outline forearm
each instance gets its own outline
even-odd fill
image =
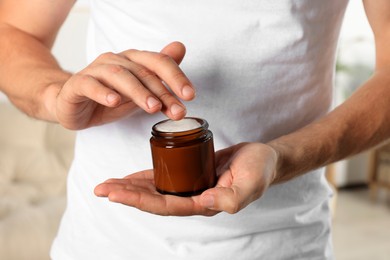
[[[47,46],[31,35],[6,24],[0,25],[0,60],[2,61],[0,67],[0,90],[8,96],[11,102],[17,106],[20,110],[33,117],[49,121],[56,122],[55,103],[55,99],[64,82],[70,77],[70,73],[63,71],[60,67]]]
[[[293,133],[281,137],[274,140],[269,143],[279,155],[277,174],[274,183],[284,182],[309,171],[358,153],[376,145],[382,142],[390,137],[390,97],[389,93],[390,85],[390,69],[388,68],[377,72],[345,102],[327,115],[321,119]]]

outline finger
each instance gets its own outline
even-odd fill
[[[154,113],[161,110],[162,105],[158,98],[150,91],[146,88],[142,82],[136,77],[125,67],[121,65],[115,64],[103,64],[85,72],[92,74],[95,77],[105,85],[116,90],[118,92],[130,99],[145,111],[150,113]],[[161,87],[159,88],[164,88],[160,82]]]
[[[200,204],[205,207],[211,209],[211,210],[222,211],[232,214],[236,213],[246,206],[245,201],[242,195],[240,194],[241,192],[237,187],[234,186],[230,187],[216,187],[208,190],[201,194],[200,200]]]
[[[144,67],[138,64],[133,62],[128,62],[127,67],[131,73],[148,89],[162,102],[162,112],[170,118],[175,120],[183,118],[185,116],[186,112],[185,106],[172,94],[156,75],[155,73]]]
[[[166,54],[162,53],[151,52],[134,50],[130,50],[120,53],[125,56],[132,61],[141,65],[149,69],[155,73],[160,79],[164,81],[177,96],[184,100],[192,100],[195,96],[195,92],[191,82],[180,68],[173,58]]]
[[[154,171],[151,169],[147,169],[149,170],[145,170],[134,173],[126,176],[124,179],[131,179],[135,178],[138,179],[142,179],[153,180],[154,178]]]
[[[198,204],[191,198],[186,198],[168,195],[153,194],[146,192],[130,190],[118,190],[110,193],[109,198],[110,201],[124,204],[128,206],[134,207],[146,212],[164,216],[179,216],[202,215],[209,216],[217,214],[218,212],[203,208]]]
[[[179,42],[172,42],[163,48],[160,52],[169,56],[178,64],[180,64],[184,57],[186,52],[186,49],[183,43]]]
[[[106,87],[93,77],[88,75],[75,74],[67,85],[62,88],[60,94],[59,93],[60,100],[63,99],[72,104],[80,103],[90,99],[102,105],[110,107],[114,107],[118,106],[121,102],[121,96],[117,92],[112,89]]]
[[[104,197],[108,196],[110,192],[117,190],[125,189],[129,190],[133,190],[157,192],[155,188],[154,181],[149,179],[143,179],[136,178],[132,179],[109,179],[102,183],[96,186],[94,190],[95,195],[96,195],[100,197]]]
[[[219,211],[211,210],[202,206],[199,201],[200,196],[188,197],[181,197],[169,195],[163,195],[157,192],[154,185],[154,179],[153,170],[144,170],[127,176],[122,179],[109,179],[97,186],[94,191],[97,196],[108,197],[110,201],[124,204],[125,205],[137,208],[141,210],[155,214],[167,216],[167,215],[184,216],[197,215],[212,216],[220,212]]]
[[[107,197],[111,191],[118,190],[126,188],[124,187],[126,186],[120,183],[102,183],[98,185],[97,185],[94,190],[94,194],[99,197]]]
[[[169,56],[178,64],[180,64],[183,59],[185,55],[186,51],[185,45],[180,42],[176,41],[170,43],[163,48],[160,52]],[[121,61],[120,56],[112,52],[107,52],[101,54],[97,57],[93,63],[98,64],[103,64],[107,62],[107,60],[114,61]]]
[[[102,183],[95,187],[94,192],[96,196],[101,197],[109,197],[111,193],[116,192],[114,191],[125,190],[135,192],[142,192],[154,194],[159,194],[156,190],[154,185],[150,183],[146,182],[142,182],[142,183],[136,180],[135,181],[123,183]]]
[[[246,171],[242,171],[235,169],[231,170],[227,168],[224,172],[220,172],[218,182],[215,188],[208,189],[200,195],[200,204],[205,207],[213,210],[224,211],[231,214],[236,213],[247,206],[251,202],[260,197],[262,192],[257,186],[258,181],[256,180],[255,176],[247,177],[243,178],[242,176],[247,176]],[[236,177],[234,177],[233,172],[236,172]],[[252,181],[246,181],[248,180],[254,180]]]
[[[183,118],[185,116],[186,112],[185,106],[172,94],[162,82],[155,72],[137,63],[130,60],[125,56],[121,54],[108,53],[104,53],[95,60],[92,66],[84,70],[84,72],[92,74],[99,70],[101,72],[94,75],[97,77],[103,77],[98,79],[105,83],[106,85],[116,89],[120,92],[127,93],[127,97],[131,95],[128,90],[131,83],[129,83],[122,85],[114,85],[112,77],[115,76],[117,70],[126,69],[131,72],[146,89],[153,93],[162,104],[159,108],[169,118],[176,120]],[[137,104],[143,103],[144,98],[140,96],[130,96]],[[101,67],[106,68],[109,63],[114,72],[114,73],[109,70],[102,75]],[[145,105],[147,107],[151,108],[152,106],[157,104],[155,99],[149,99],[149,103]],[[168,48],[168,51],[177,56],[177,55],[173,53],[177,49],[173,43],[173,48]],[[144,106],[140,105],[140,107],[151,114],[159,110],[156,108],[151,111],[145,110]],[[134,86],[141,86],[138,84]]]
[[[160,110],[170,118],[175,120],[183,118],[185,116],[186,112],[185,106],[176,98],[172,95],[157,76],[153,72],[142,66],[125,59],[119,60],[117,57],[116,62],[121,64],[102,64],[98,66],[94,66],[93,69],[87,70],[84,72],[92,74],[100,80],[104,84],[111,87],[131,100],[148,113],[154,113]]]

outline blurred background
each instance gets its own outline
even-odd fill
[[[343,260],[363,260],[368,259],[383,260],[390,259],[390,210],[390,145],[384,144],[369,151],[336,163],[327,167],[328,179],[335,188],[335,195],[333,201],[333,239],[336,259]],[[341,31],[336,69],[337,68],[334,106],[339,105],[347,98],[373,73],[375,62],[375,53],[373,36],[364,12],[362,1],[350,1]]]
[[[0,259],[9,260],[40,260],[49,259],[48,254],[51,242],[55,235],[62,214],[66,204],[65,179],[73,155],[74,133],[63,129],[59,126],[42,122],[29,118],[10,105],[5,96],[0,93],[0,190]],[[390,259],[390,148],[384,145],[327,167],[327,176],[336,194],[331,202],[333,213],[333,239],[336,258],[342,260]],[[355,91],[358,86],[372,74],[375,61],[373,37],[366,19],[361,1],[350,1],[341,34],[338,56],[334,106],[339,105]],[[86,65],[84,47],[89,12],[87,0],[79,0],[70,15],[60,33],[53,51],[63,67],[70,71],[80,70]]]

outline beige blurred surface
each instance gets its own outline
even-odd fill
[[[7,102],[0,102],[0,259],[9,260],[40,260],[49,259],[48,253],[66,203],[66,176],[73,154],[74,133],[66,130],[57,125],[31,119],[21,113]]]
[[[333,221],[333,237],[336,260],[386,260],[390,259],[390,194],[384,189],[380,190],[376,200],[372,200],[367,187],[356,189],[338,190],[337,201],[335,215]]]

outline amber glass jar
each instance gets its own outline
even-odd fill
[[[152,136],[150,140],[153,161],[155,185],[157,190],[163,194],[171,194],[181,196],[191,196],[200,194],[203,191],[214,186],[216,182],[216,177],[214,157],[213,133],[208,128],[208,124],[206,120],[198,118],[191,118],[187,117],[186,119],[192,119],[197,121],[199,126],[189,130],[181,131],[161,131],[158,126],[170,120],[162,121],[154,125],[152,129]]]

